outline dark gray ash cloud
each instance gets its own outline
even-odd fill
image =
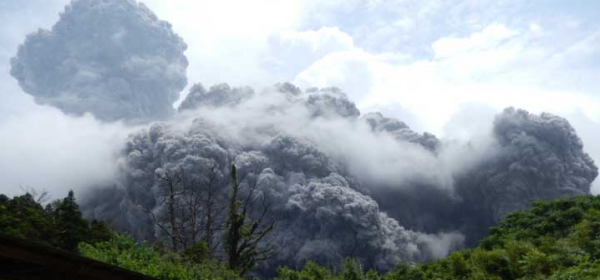
[[[214,85],[207,91],[202,84],[196,84],[192,86],[188,94],[177,110],[181,112],[187,110],[193,110],[203,106],[215,106],[232,105],[237,103],[252,96],[254,92],[251,88],[247,87],[236,88],[232,88],[227,84],[223,83],[223,84]]]
[[[183,54],[187,47],[181,38],[174,33],[169,23],[158,19],[155,14],[144,5],[133,0],[76,0],[66,7],[59,20],[50,30],[40,30],[27,36],[24,44],[20,46],[16,56],[12,61],[11,73],[19,82],[24,91],[32,95],[37,103],[54,106],[71,115],[81,115],[89,112],[101,120],[108,121],[124,120],[137,122],[150,120],[165,119],[175,113],[172,104],[178,97],[179,93],[187,84],[186,71],[188,64],[187,58]]]
[[[493,135],[498,144],[496,155],[486,159],[474,168],[460,175],[456,186],[457,190],[465,200],[468,211],[480,212],[482,215],[465,214],[474,219],[472,223],[484,227],[494,224],[511,212],[525,209],[534,201],[542,199],[546,200],[569,196],[589,194],[591,184],[598,175],[598,168],[588,154],[584,152],[582,142],[573,128],[566,119],[547,113],[536,115],[509,107],[496,117],[493,128]]]
[[[324,117],[331,116],[335,116],[357,118],[360,116],[360,112],[353,102],[349,101],[345,93],[338,88],[331,87],[322,89],[316,88],[311,88],[307,89],[308,97],[306,103],[312,114],[312,116],[320,116]]]
[[[141,205],[158,213],[163,210],[159,202],[160,182],[156,180],[156,173],[183,171],[191,176],[204,176],[201,170],[207,170],[207,166],[218,166],[218,177],[222,179],[219,197],[221,205],[226,205],[227,189],[227,169],[230,164],[237,164],[241,173],[252,170],[262,196],[266,197],[274,211],[282,216],[268,241],[281,246],[279,254],[263,266],[263,271],[269,271],[279,265],[300,265],[310,258],[322,263],[335,264],[343,257],[355,257],[372,267],[390,269],[399,262],[418,262],[442,256],[463,245],[464,235],[454,230],[426,232],[410,230],[380,209],[378,202],[368,195],[377,186],[369,183],[370,177],[352,173],[348,164],[319,143],[330,140],[298,131],[291,122],[307,127],[300,130],[328,130],[327,125],[343,122],[343,126],[336,129],[360,137],[376,137],[369,126],[361,119],[355,105],[338,89],[311,89],[304,92],[289,84],[280,84],[239,100],[229,86],[218,85],[207,92],[222,92],[222,99],[214,100],[217,95],[196,89],[192,90],[203,94],[188,95],[189,104],[195,103],[196,110],[189,109],[184,123],[156,123],[130,137],[121,155],[120,179],[116,188],[106,188],[95,191],[85,206],[87,213],[95,217],[114,219],[112,223],[141,237],[160,238],[160,233],[152,227],[136,205]],[[114,209],[136,214],[116,215]],[[230,130],[241,130],[246,137],[236,137],[239,133]],[[406,141],[389,136],[389,142]],[[260,114],[261,119],[252,119],[251,114]],[[420,145],[420,153],[431,153]],[[269,111],[282,115],[269,116]],[[405,143],[410,146],[421,144]],[[143,217],[136,220],[130,217]]]
[[[432,151],[437,151],[441,144],[435,135],[425,132],[423,135],[413,132],[408,125],[401,121],[396,119],[384,117],[381,113],[375,112],[377,113],[371,113],[365,114],[362,118],[370,125],[374,132],[385,132],[393,135],[396,139],[416,143],[421,145]]]
[[[219,166],[222,205],[226,205],[227,187],[227,165],[236,164],[242,172],[250,170],[259,185],[260,194],[270,201],[273,211],[281,214],[282,218],[268,240],[282,248],[276,257],[260,267],[266,274],[279,265],[300,265],[309,258],[324,264],[334,264],[344,257],[356,257],[368,266],[386,270],[401,262],[420,262],[444,256],[452,250],[476,243],[488,227],[510,212],[522,209],[535,200],[589,193],[590,182],[597,176],[597,168],[583,149],[582,143],[566,120],[547,114],[536,116],[521,110],[508,109],[497,117],[486,144],[445,142],[428,133],[415,133],[406,124],[378,113],[361,114],[339,89],[311,89],[303,91],[290,84],[279,84],[256,93],[248,88],[242,98],[228,85],[220,85],[196,95],[188,95],[187,104],[194,104],[173,122],[159,123],[132,135],[121,156],[121,178],[118,182],[118,201],[112,201],[114,190],[110,190],[105,201],[99,200],[103,191],[94,195],[96,201],[86,204],[88,212],[99,218],[111,217],[126,230],[152,238],[160,236],[145,219],[131,220],[132,215],[110,216],[104,203],[113,203],[115,208],[132,208],[124,212],[138,212],[134,216],[144,217],[133,205],[139,204],[158,212],[162,211],[157,198],[160,183],[154,179],[157,172],[182,170],[193,176],[202,176],[206,166]]]

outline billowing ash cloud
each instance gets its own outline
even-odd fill
[[[81,115],[88,112],[105,121],[127,120],[135,122],[168,118],[175,111],[171,106],[187,83],[186,72],[188,62],[183,53],[187,47],[183,40],[173,32],[170,24],[157,18],[155,14],[142,4],[132,0],[74,0],[61,15],[59,20],[50,31],[42,29],[28,36],[24,44],[20,46],[17,56],[12,61],[11,73],[19,82],[24,91],[32,95],[37,103],[54,106],[71,115]]]
[[[483,226],[494,224],[511,212],[524,209],[533,201],[543,199],[554,199],[558,197],[589,194],[591,184],[598,174],[598,169],[589,155],[583,152],[583,144],[573,128],[566,119],[547,113],[536,116],[525,111],[508,108],[494,120],[493,134],[497,142],[496,155],[487,159],[472,170],[461,175],[456,186],[457,190],[464,198],[471,211],[483,213],[478,222],[473,223]],[[468,215],[472,218],[477,215]]]
[[[306,92],[310,94],[306,103],[308,107],[311,111],[313,116],[335,116],[356,118],[360,116],[360,112],[354,103],[348,100],[346,94],[339,89],[334,87],[321,89],[315,88],[309,88]]]
[[[292,84],[284,83],[256,92],[248,88],[233,88],[224,84],[205,89],[200,85],[193,87],[180,108],[180,114],[171,122],[155,124],[131,136],[120,157],[120,177],[115,187],[97,190],[86,204],[86,212],[95,217],[112,219],[114,224],[141,237],[161,237],[139,208],[151,209],[155,214],[163,211],[159,201],[161,183],[155,179],[157,173],[181,171],[199,181],[208,169],[216,167],[220,191],[217,199],[225,206],[228,189],[227,167],[232,164],[259,185],[259,193],[281,217],[268,242],[282,246],[279,254],[261,267],[267,273],[279,265],[300,265],[309,258],[324,264],[334,264],[344,257],[356,257],[369,267],[388,269],[400,262],[419,262],[443,256],[452,250],[477,241],[487,228],[509,212],[521,209],[537,199],[588,193],[590,184],[597,174],[597,168],[584,152],[580,140],[566,120],[547,114],[539,116],[509,109],[497,117],[485,145],[476,141],[466,144],[443,141],[428,133],[415,133],[406,124],[378,113],[361,114],[341,90],[334,88],[300,90]]]
[[[393,135],[396,139],[416,143],[421,145],[434,152],[440,147],[441,143],[434,135],[426,132],[422,135],[416,133],[410,129],[410,127],[403,122],[396,119],[383,117],[382,113],[369,113],[363,116],[363,118],[371,127],[376,132],[385,132]]]
[[[492,189],[484,191],[492,201],[505,201],[497,204],[494,214],[495,219],[504,217],[507,212],[526,207],[526,201],[536,199],[552,199],[566,195],[588,194],[590,190],[590,184],[598,176],[598,170],[593,161],[583,150],[582,142],[566,119],[545,112],[539,116],[532,115],[525,111],[509,108],[497,117],[494,124],[494,133],[504,150],[501,160],[504,164],[497,164],[494,179],[489,179],[488,188],[492,188],[496,180],[502,181],[507,177],[512,179],[499,200],[496,193]],[[529,190],[526,197],[518,193],[523,189]],[[509,203],[508,196],[512,196]]]
[[[186,122],[157,123],[131,136],[120,157],[121,175],[116,187],[97,190],[85,206],[87,213],[95,217],[111,219],[114,224],[141,237],[159,237],[160,233],[151,226],[140,209],[145,208],[157,213],[163,211],[160,204],[161,182],[156,179],[156,173],[184,171],[193,180],[201,180],[209,168],[217,166],[220,189],[219,198],[221,205],[226,205],[228,176],[227,169],[230,164],[236,164],[241,174],[246,174],[258,182],[260,194],[268,200],[272,212],[282,215],[268,241],[282,246],[276,258],[265,265],[267,271],[281,264],[298,265],[311,258],[322,263],[336,264],[342,257],[357,257],[373,268],[389,269],[399,262],[415,262],[440,257],[463,245],[464,236],[456,231],[419,232],[408,229],[380,209],[378,202],[368,195],[380,182],[371,178],[394,172],[402,175],[388,180],[386,184],[405,189],[411,181],[422,180],[433,184],[441,180],[424,178],[425,174],[410,170],[395,171],[393,167],[373,167],[356,173],[366,165],[355,166],[346,162],[347,158],[356,159],[370,152],[349,147],[334,151],[337,140],[330,132],[344,138],[352,134],[361,144],[364,139],[369,143],[381,140],[382,146],[369,156],[374,158],[385,152],[394,152],[393,156],[407,161],[391,164],[400,167],[410,164],[415,169],[426,168],[436,156],[425,147],[380,131],[373,133],[373,129],[365,120],[358,118],[361,114],[339,89],[331,88],[302,91],[290,84],[279,84],[258,93],[246,89],[243,98],[233,92],[243,92],[225,85],[218,85],[207,91],[199,86],[194,87],[180,108]],[[405,135],[418,135],[405,127]],[[181,110],[184,105],[194,109]],[[128,215],[118,215],[120,211]]]
[[[243,100],[248,98],[254,94],[253,90],[248,87],[236,88],[232,88],[227,84],[220,84],[213,86],[207,91],[202,84],[195,84],[190,90],[190,91],[178,109],[181,112],[187,110],[193,110],[203,106],[214,106],[233,105]]]
[[[413,261],[423,261],[444,256],[451,250],[462,246],[463,236],[457,233],[440,233],[435,235],[407,230],[394,219],[380,211],[378,204],[371,198],[352,189],[343,177],[333,172],[330,176],[317,180],[310,180],[289,185],[290,196],[285,206],[287,215],[275,240],[280,244],[284,244],[283,251],[276,257],[286,264],[293,263],[298,264],[309,259],[322,263],[334,264],[338,260],[348,257],[357,258],[369,266],[384,270],[389,269],[402,262]]]

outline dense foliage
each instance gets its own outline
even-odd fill
[[[29,193],[11,198],[0,194],[0,233],[27,239],[40,243],[75,252],[90,258],[161,279],[168,280],[207,279],[239,279],[238,273],[227,269],[226,266],[208,257],[208,249],[205,243],[200,242],[183,252],[179,253],[155,248],[145,243],[138,244],[128,236],[114,233],[106,223],[94,220],[90,222],[83,218],[72,191],[63,199],[57,200],[43,207],[42,202],[33,195]]]
[[[83,256],[151,276],[164,280],[184,280],[201,279],[205,280],[220,279],[239,279],[238,273],[227,269],[225,265],[213,260],[204,259],[200,261],[194,257],[194,254],[181,254],[171,251],[165,251],[154,248],[144,243],[139,244],[129,237],[122,235],[115,235],[111,240],[90,245],[82,242],[79,247],[79,251]]]
[[[445,258],[426,264],[402,264],[383,275],[373,270],[365,271],[359,262],[351,259],[344,261],[340,268],[321,266],[313,262],[307,262],[302,269],[279,267],[275,280],[447,280],[451,279],[488,280],[533,280],[600,279],[600,196],[583,196],[535,203],[529,210],[511,214],[498,225],[490,229],[490,235],[481,241],[478,247],[455,252]],[[82,218],[71,192],[68,197],[50,204],[45,209],[29,194],[12,198],[0,196],[0,231],[9,234],[39,241],[62,248],[74,250],[73,244],[79,244],[77,251],[84,256],[165,280],[210,279],[240,279],[237,271],[229,270],[227,266],[209,257],[207,244],[200,242],[186,251],[178,253],[143,243],[137,243],[127,235],[112,234],[104,223],[95,221],[90,224]]]
[[[71,190],[66,198],[57,200],[49,204],[44,208],[39,200],[36,200],[32,194],[28,193],[24,195],[15,197],[11,199],[3,195],[0,195],[0,232],[14,236],[24,238],[70,251],[75,251],[80,242],[93,243],[109,239],[113,233],[104,222],[96,221],[89,222],[83,219],[78,205],[75,200],[74,194]]]

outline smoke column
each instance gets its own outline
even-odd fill
[[[16,78],[25,92],[33,96],[37,103],[51,105],[70,115],[78,116],[87,112],[104,121],[123,120],[137,122],[169,118],[174,112],[171,104],[178,98],[178,94],[187,85],[186,70],[188,62],[183,53],[187,47],[183,40],[173,32],[170,24],[160,20],[147,7],[132,0],[76,0],[66,7],[59,20],[50,31],[41,29],[35,33],[29,35],[12,60],[11,74]]]

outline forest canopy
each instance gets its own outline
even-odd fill
[[[457,251],[444,258],[424,264],[404,263],[387,272],[365,269],[359,261],[352,259],[340,260],[341,266],[334,267],[308,260],[302,267],[291,268],[283,266],[278,268],[274,280],[318,279],[345,280],[377,279],[388,280],[471,279],[516,280],[567,279],[597,279],[600,272],[600,196],[579,196],[535,203],[528,210],[511,213],[495,227],[490,228],[488,236],[475,248]],[[84,256],[161,279],[170,280],[205,279],[234,279],[240,277],[237,272],[228,269],[226,264],[215,258],[207,257],[205,247],[195,246],[183,252],[173,252],[160,243],[138,242],[124,234],[114,232],[105,223],[98,221],[88,221],[82,218],[72,192],[66,198],[50,203],[45,207],[30,194],[10,198],[0,195],[0,232],[79,253]]]

